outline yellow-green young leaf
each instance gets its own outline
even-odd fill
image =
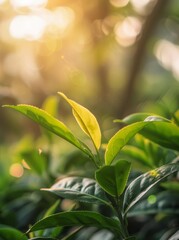
[[[105,161],[106,165],[110,165],[119,152],[128,142],[132,137],[147,125],[150,123],[148,122],[139,122],[132,124],[123,128],[116,133],[110,140],[107,146],[105,154]]]
[[[101,144],[101,133],[99,125],[95,117],[89,110],[72,100],[68,98],[62,93],[58,92],[58,94],[62,96],[69,104],[72,108],[74,117],[81,128],[92,140],[96,148],[99,149],[99,148]]]
[[[39,124],[43,127],[47,129],[51,132],[59,136],[72,144],[83,151],[84,152],[89,155],[91,154],[89,149],[75,137],[69,129],[63,123],[52,116],[45,111],[36,107],[29,105],[21,104],[16,106],[10,105],[5,105],[4,107],[12,108],[13,109],[21,113]]]
[[[43,102],[42,109],[44,110],[54,117],[57,117],[58,113],[58,104],[59,100],[58,96],[52,96],[54,95],[50,96],[44,100],[46,101]]]

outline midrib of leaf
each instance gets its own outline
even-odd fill
[[[57,93],[64,98],[72,108],[73,115],[83,131],[90,137],[92,141],[97,152],[97,154],[101,143],[101,132],[97,121],[94,115],[86,108],[81,105],[70,99],[64,94],[60,92]],[[86,120],[84,116],[84,112],[87,118],[87,122],[85,123],[84,119]],[[92,127],[90,125],[91,120],[93,122]],[[80,112],[83,116],[83,117],[80,116]],[[99,135],[96,135],[97,134]]]
[[[102,199],[90,194],[86,193],[81,193],[80,191],[74,190],[73,191],[70,189],[64,188],[66,189],[61,188],[61,189],[56,188],[58,189],[52,188],[54,189],[42,188],[41,189],[41,190],[48,191],[52,192],[53,194],[53,190],[56,191],[61,191],[65,192],[66,191],[70,192],[74,193],[72,192],[76,193],[89,196],[90,197],[96,199],[101,202],[105,204],[106,205],[110,206],[111,208],[111,204]],[[56,193],[55,193],[55,194],[59,195]]]
[[[81,123],[82,128],[91,139],[93,143],[93,144],[97,150],[97,147],[90,132],[87,127],[85,123],[77,112],[73,109],[72,108],[73,114],[74,116],[79,123],[80,125]]]

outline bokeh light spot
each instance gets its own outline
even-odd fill
[[[44,19],[39,16],[33,15],[21,15],[14,17],[11,22],[9,28],[10,33],[12,37],[19,39],[33,40],[37,40],[41,38],[44,32],[46,25],[46,23]]]
[[[73,22],[75,17],[74,11],[71,8],[67,7],[59,7],[55,9],[52,14],[52,20],[50,25],[48,26],[50,27],[49,30],[53,32],[51,33],[63,34]]]
[[[36,7],[43,7],[47,4],[48,0],[12,0],[10,1],[12,5],[14,8],[29,7],[29,8]]]
[[[14,177],[19,178],[23,175],[24,171],[24,170],[21,164],[17,163],[15,163],[11,165],[9,171],[10,175]]]
[[[157,197],[154,195],[150,195],[147,199],[147,200],[149,204],[153,204],[157,201]]]
[[[122,22],[118,22],[115,26],[114,30],[116,39],[119,44],[125,47],[130,46],[135,43],[136,39],[140,32],[142,26],[141,22],[138,18],[129,16],[131,17],[126,17]]]
[[[178,80],[179,80],[179,46],[172,43],[166,40],[161,40],[156,44],[155,48],[154,53],[155,51],[155,55],[161,65],[166,69],[172,72],[173,76]]]
[[[156,2],[156,0],[139,0],[141,1],[137,0],[130,0],[131,3],[135,11],[139,13],[140,14],[149,14],[150,11]]]

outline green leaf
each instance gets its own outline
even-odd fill
[[[155,118],[156,121],[158,118],[158,121],[165,121],[170,122],[170,120],[168,120],[168,119],[158,115],[151,113],[133,113],[135,114],[131,114],[127,116],[121,120],[119,119],[117,119],[113,122],[121,122],[127,124],[131,124],[137,122],[144,121],[147,117],[151,118]]]
[[[43,174],[44,171],[46,171],[46,160],[44,155],[42,151],[41,154],[39,151],[35,150],[29,150],[25,151],[25,150],[21,152],[23,153],[20,153],[21,156],[29,166],[32,170],[34,170],[38,175]]]
[[[164,147],[172,149],[179,151],[179,127],[174,124],[171,122],[156,121],[156,120],[156,119],[147,118],[145,121],[153,121],[151,122],[139,133],[141,134],[145,137],[158,144]]]
[[[21,104],[16,106],[10,105],[4,105],[4,107],[12,108],[13,109],[21,113],[39,124],[46,129],[69,142],[89,155],[90,155],[89,149],[75,137],[69,129],[61,122],[49,114],[45,111],[36,107],[29,105]]]
[[[117,119],[113,121],[115,122],[119,122],[127,124],[131,124],[137,122],[143,121],[149,116],[154,115],[150,113],[134,113],[132,114],[131,114],[122,119]]]
[[[70,212],[64,212],[52,215],[39,221],[32,226],[27,233],[43,229],[45,229],[60,226],[91,226],[99,228],[105,228],[110,230],[119,234],[121,232],[120,229],[120,222],[117,220],[112,218],[106,217],[96,212],[86,211],[74,211]]]
[[[60,201],[59,200],[55,202],[45,213],[44,217],[47,217],[54,213],[57,209],[59,207]]]
[[[49,113],[51,115],[55,117],[57,117],[58,113],[58,104],[59,100],[58,96],[48,96],[50,97],[46,98],[42,106],[42,109]]]
[[[100,187],[95,180],[87,178],[77,177],[66,177],[68,178],[61,179],[50,188],[43,188],[42,190],[48,191],[56,194],[61,197],[69,199],[76,200],[81,202],[94,203],[98,203],[110,205],[106,197],[104,192]]]
[[[0,238],[2,238],[4,240],[28,240],[28,239],[23,233],[16,229],[5,225],[1,225],[0,223]]]
[[[58,115],[58,104],[59,100],[58,96],[52,96],[54,95],[47,97],[43,103],[42,108],[43,110],[47,112],[51,115],[56,118]],[[53,133],[49,132],[48,130],[44,129],[43,133],[46,135],[50,142],[51,142],[54,136],[53,137]]]
[[[179,194],[179,183],[176,179],[176,181],[168,181],[161,183],[161,186],[169,190],[178,192]]]
[[[110,165],[119,152],[128,142],[132,137],[147,125],[150,123],[146,122],[138,122],[133,124],[132,124],[123,128],[116,133],[109,141],[105,154],[105,161],[106,165]]]
[[[55,213],[55,212],[59,206],[60,202],[60,200],[56,201],[52,206],[50,206],[49,210],[48,208],[43,217],[43,218],[47,217]],[[43,235],[44,230],[40,230],[38,233],[38,235],[39,237]]]
[[[62,240],[74,240],[76,235],[82,228],[83,227],[80,227],[76,229],[75,230],[70,232],[68,235],[61,239]]]
[[[167,240],[175,240],[179,239],[179,231],[178,229],[175,233],[176,234],[174,234]]]
[[[36,237],[28,239],[29,240],[59,240],[57,238],[45,237]]]
[[[124,160],[119,160],[115,165],[109,166],[104,166],[100,169],[96,171],[96,178],[101,187],[109,194],[112,196],[120,196],[123,192],[126,186],[129,174],[130,173],[131,163],[128,162]]]
[[[143,174],[129,184],[129,185],[125,192],[124,198],[124,202],[123,209],[125,213],[126,214],[135,204],[139,202],[139,201],[148,191],[165,178],[170,175],[178,171],[179,171],[179,163],[174,163],[172,164],[168,164],[156,169],[150,171],[144,174]]]
[[[72,100],[68,98],[62,93],[58,92],[58,94],[62,96],[69,104],[72,108],[73,110],[73,114],[76,120],[81,128],[92,140],[96,148],[99,149],[101,144],[101,133],[99,125],[95,117],[89,110]]]
[[[177,193],[166,191],[160,193],[159,194],[149,195],[147,199],[143,200],[132,209],[133,210],[129,212],[128,216],[144,215],[149,214],[156,214],[160,213],[169,214],[179,214],[179,196]],[[172,198],[172,202],[171,200]]]
[[[149,158],[146,153],[137,147],[129,145],[127,145],[122,149],[122,153],[123,152],[130,157],[141,163],[146,166],[151,168],[152,166],[153,168],[153,164],[151,163]]]

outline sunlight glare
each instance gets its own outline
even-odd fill
[[[24,171],[24,170],[21,164],[17,163],[13,163],[15,164],[12,164],[9,170],[10,175],[14,177],[19,178],[23,175]]]
[[[46,5],[48,1],[49,0],[10,0],[11,3],[14,8],[29,7],[29,8],[36,7],[42,7],[46,6]]]
[[[131,46],[131,45],[135,43],[136,39],[138,36],[140,32],[142,24],[141,23],[136,17],[126,17],[122,22],[118,22],[115,27],[114,30],[117,42],[121,45],[125,47]]]
[[[174,77],[178,80],[179,80],[179,46],[172,43],[166,40],[161,40],[156,44],[155,49],[155,55],[161,65],[166,69],[171,71]]]
[[[137,0],[130,0],[131,3],[136,12],[143,14],[148,13],[148,11],[151,9],[147,7],[150,5],[152,7],[156,1],[157,0],[139,0],[141,1]]]
[[[0,4],[3,4],[5,1],[6,0],[0,0]]]
[[[41,38],[45,30],[46,24],[45,20],[39,16],[33,15],[20,15],[13,18],[10,24],[9,30],[12,37],[19,39],[24,39],[32,41],[33,40],[37,40]]]
[[[52,29],[58,33],[56,34],[61,34],[65,32],[69,26],[73,23],[75,16],[74,12],[71,8],[67,7],[59,7],[55,9],[52,16],[52,20],[51,25],[54,27],[50,29]]]

